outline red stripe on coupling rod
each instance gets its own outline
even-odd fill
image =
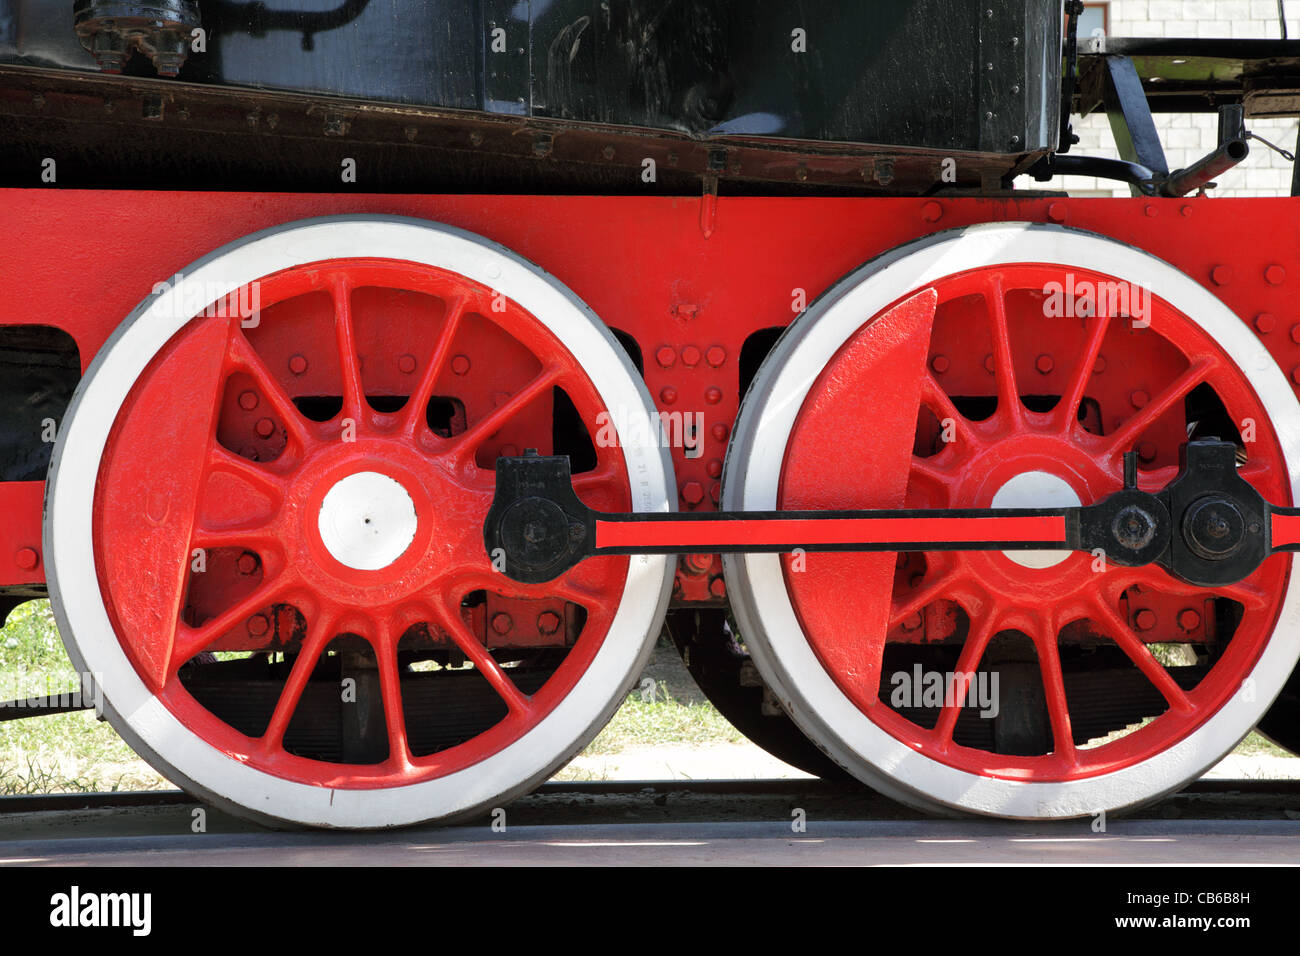
[[[721,547],[769,546],[787,544],[790,548],[861,544],[1025,542],[1066,542],[1066,521],[1061,515],[1005,517],[936,517],[812,519],[775,518],[690,521],[667,518],[650,521],[596,521],[596,548],[648,548],[665,547],[691,549],[705,553]]]
[[[1274,512],[1271,516],[1271,546],[1274,550],[1294,545],[1300,543],[1300,515],[1281,514]]]

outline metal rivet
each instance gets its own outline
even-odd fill
[[[669,385],[660,390],[659,397],[663,404],[668,405],[674,404],[677,400],[677,390]]]
[[[1146,391],[1142,390],[1135,390],[1130,395],[1130,402],[1135,409],[1140,409],[1144,407],[1149,403],[1150,397]]]
[[[1273,314],[1265,312],[1256,316],[1254,322],[1257,331],[1263,334],[1271,332],[1276,326],[1276,318]]]
[[[711,387],[705,391],[705,399],[708,404],[719,404],[723,398],[723,394],[722,390],[716,387]]]
[[[398,367],[401,372],[405,374],[410,374],[415,371],[417,363],[415,357],[409,354],[404,354],[398,357]]]
[[[275,423],[269,418],[262,418],[255,424],[255,430],[258,435],[263,438],[268,438],[275,432]]]
[[[19,568],[26,571],[30,571],[35,569],[39,563],[39,553],[34,549],[25,547],[18,550],[15,555],[15,562]]]
[[[728,436],[729,432],[728,426],[723,423],[715,423],[711,428],[711,435],[716,441],[725,442]]]
[[[268,633],[270,627],[270,623],[267,617],[262,614],[255,614],[248,619],[247,624],[247,629],[250,634],[255,637],[261,637]]]
[[[718,459],[713,459],[708,462],[706,466],[706,471],[710,478],[719,478],[722,472],[722,461]]]
[[[301,375],[306,372],[308,365],[306,358],[300,354],[296,354],[290,357],[288,364],[290,371],[295,375]]]
[[[947,372],[950,367],[950,360],[945,356],[940,354],[933,357],[930,364],[933,371],[940,374]]]
[[[248,411],[255,409],[259,403],[259,396],[253,391],[247,390],[239,394],[238,403],[241,408]]]
[[[470,361],[467,356],[461,354],[453,357],[451,367],[454,374],[464,376],[470,369]]]
[[[933,223],[939,221],[943,214],[943,210],[940,204],[934,201],[929,201],[924,204],[921,211],[922,220]]]

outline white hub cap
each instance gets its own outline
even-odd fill
[[[1081,500],[1068,483],[1058,476],[1042,471],[1029,471],[1016,476],[1005,483],[994,496],[991,507],[1009,509],[1032,508],[1068,508],[1081,506]],[[1063,550],[1003,551],[1006,557],[1023,567],[1041,569],[1054,566],[1065,560],[1071,552]]]
[[[388,566],[404,553],[413,540],[418,524],[413,500],[401,484],[388,476],[375,472],[366,471],[353,474],[337,482],[327,493],[322,501],[318,522],[322,542],[333,557],[345,566],[360,570],[377,570]]]

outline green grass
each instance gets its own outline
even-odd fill
[[[0,722],[0,794],[160,789],[172,786],[137,757],[106,722],[99,721],[88,711]],[[651,696],[638,688],[629,695],[610,722],[583,752],[584,757],[609,756],[633,748],[659,746],[699,746],[742,743],[744,739],[710,703],[679,700],[661,680]],[[0,699],[7,700],[22,694],[50,693],[76,688],[78,677],[67,657],[47,601],[31,601],[15,610],[0,634]],[[1254,732],[1234,752],[1245,755],[1290,756]],[[592,779],[591,771],[570,767],[560,774],[565,779]]]
[[[107,723],[96,719],[93,710],[0,722],[0,794],[13,794],[158,789],[171,787],[166,780],[143,763]],[[5,701],[20,695],[54,693],[77,688],[79,680],[59,638],[48,601],[31,601],[14,610],[0,636],[0,695]]]
[[[583,756],[614,755],[631,747],[658,745],[701,745],[742,742],[745,738],[709,703],[687,703],[678,701],[669,694],[666,685],[660,682],[651,701],[639,689],[630,694],[610,722],[583,752]]]

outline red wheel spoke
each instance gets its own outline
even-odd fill
[[[268,496],[277,507],[283,497],[284,487],[282,480],[274,473],[247,458],[235,454],[214,441],[209,456],[209,468],[237,477],[256,491]]]
[[[999,411],[1003,411],[1009,421],[1016,424],[1023,421],[1023,410],[1015,371],[1002,277],[1000,273],[991,273],[983,295],[989,307],[989,315],[994,347],[994,358],[998,393]]]
[[[575,475],[573,479],[575,494],[589,506],[598,510],[611,510],[620,506],[623,477],[620,469],[612,462],[602,460],[594,470]]]
[[[416,389],[408,403],[403,429],[406,434],[413,434],[425,420],[426,409],[438,381],[446,367],[449,355],[468,303],[468,295],[461,295],[447,301],[443,322],[433,349]]]
[[[911,467],[911,474],[929,481],[946,489],[954,479],[953,475],[947,470],[935,464],[932,459],[922,458],[918,456],[913,456]]]
[[[890,614],[889,629],[895,628],[904,620],[935,601],[951,593],[953,581],[948,576],[940,575],[928,583],[923,582],[922,587],[907,597],[900,603],[896,603]]]
[[[396,651],[398,638],[387,620],[380,620],[376,627],[376,633],[370,642],[376,654],[389,746],[389,762],[399,768],[409,768],[412,764],[412,756],[409,749],[405,720],[400,679],[401,673]]]
[[[524,387],[467,429],[456,438],[456,451],[464,457],[471,456],[483,440],[496,432],[534,400],[550,388],[562,377],[563,371],[559,366],[548,366]]]
[[[1038,655],[1041,678],[1053,736],[1053,752],[1063,763],[1073,766],[1077,761],[1067,698],[1064,687],[1063,674],[1057,642],[1056,618],[1054,612],[1046,611],[1038,614],[1038,626],[1031,635]]]
[[[357,352],[353,323],[351,298],[352,286],[345,276],[338,274],[331,280],[330,291],[333,301],[336,339],[341,371],[343,398],[342,415],[360,426],[365,408],[364,387],[362,381],[359,356]]]
[[[1159,663],[1144,643],[1137,638],[1128,625],[1106,601],[1097,596],[1090,603],[1095,611],[1099,614],[1110,636],[1161,694],[1172,708],[1185,712],[1191,711],[1193,706],[1185,693],[1177,684],[1164,666]]]
[[[1176,403],[1204,381],[1219,363],[1213,358],[1203,358],[1192,365],[1146,405],[1127,420],[1109,436],[1110,447],[1109,454],[1114,458],[1129,450],[1147,428],[1153,424]]]
[[[968,444],[974,443],[974,436],[969,422],[956,408],[951,399],[932,374],[927,373],[922,377],[921,392],[921,402],[933,412],[940,423],[941,428],[945,428],[947,422],[951,420],[955,439]]]
[[[1217,587],[1213,590],[1214,594],[1224,597],[1242,604],[1247,611],[1264,611],[1272,605],[1274,599],[1272,595],[1263,590],[1245,582],[1240,582],[1235,584]]]
[[[181,625],[178,629],[170,659],[169,673],[175,673],[178,668],[204,650],[239,623],[263,608],[274,603],[285,594],[289,587],[288,578],[277,577],[264,583],[220,614],[196,628]]]
[[[284,735],[310,678],[325,648],[334,635],[335,618],[325,615],[316,617],[309,626],[307,635],[292,666],[290,674],[281,692],[266,730],[261,739],[260,747],[265,753],[282,749]]]
[[[447,608],[443,602],[436,602],[433,609],[436,622],[441,625],[456,645],[469,659],[507,705],[511,713],[517,715],[527,715],[532,709],[531,703],[518,689],[503,669],[471,631],[454,608]]]
[[[1078,411],[1098,358],[1103,340],[1109,328],[1110,318],[1109,314],[1100,314],[1095,317],[1082,354],[1060,403],[1061,431],[1068,431],[1077,426]]]
[[[290,440],[300,451],[306,448],[312,438],[306,422],[278,380],[241,332],[236,331],[231,335],[230,348],[231,362],[250,375],[258,382],[263,394],[271,403],[286,431]]]
[[[972,681],[990,640],[995,631],[995,616],[985,614],[978,622],[974,622],[962,647],[955,670],[958,675],[970,675]],[[951,743],[954,730],[967,696],[963,694],[951,701],[946,700],[933,732],[941,748],[945,749]]]
[[[603,563],[589,560],[577,565],[555,580],[539,589],[538,597],[556,597],[590,609],[602,602],[605,590],[602,586],[607,576],[604,572]]]

